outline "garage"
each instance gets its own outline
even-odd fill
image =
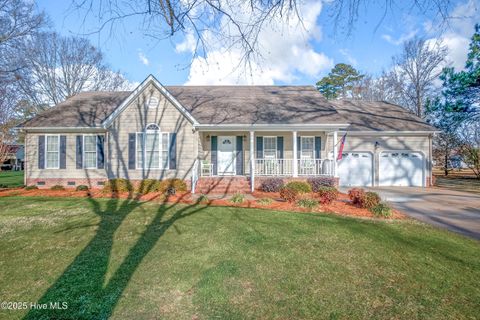
[[[340,186],[373,186],[373,157],[371,153],[367,152],[342,152],[342,159],[338,163],[338,170],[339,182]]]
[[[398,151],[390,151],[386,152],[381,152],[379,159],[379,186],[423,186],[424,177],[425,172],[424,165],[424,155],[420,152]]]

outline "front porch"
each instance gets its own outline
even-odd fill
[[[192,192],[195,194],[197,182],[202,179],[202,186],[209,185],[232,185],[232,181],[241,188],[248,182],[248,191],[253,192],[258,184],[255,180],[267,177],[280,177],[288,179],[315,177],[337,177],[337,163],[334,159],[337,151],[338,130],[309,131],[284,130],[282,131],[251,131],[247,132],[235,131],[211,131],[199,132],[200,143],[199,148],[199,157],[195,162],[192,174]],[[236,177],[236,179],[226,179],[229,177]],[[202,187],[200,192],[207,188]]]

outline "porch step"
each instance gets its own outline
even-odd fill
[[[197,183],[196,189],[196,193],[209,194],[230,194],[238,192],[241,193],[246,193],[250,192],[250,185],[249,181],[246,177],[237,176],[233,177],[201,177]]]

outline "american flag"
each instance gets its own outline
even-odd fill
[[[345,133],[342,138],[340,142],[340,146],[338,151],[337,160],[337,161],[342,159],[342,156],[345,142],[347,134],[348,133]]]

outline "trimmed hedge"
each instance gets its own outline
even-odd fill
[[[50,190],[65,190],[65,188],[61,185],[55,185],[51,187]]]
[[[321,186],[318,191],[319,199],[320,203],[325,204],[330,204],[335,200],[338,198],[338,191],[337,189],[333,187]]]
[[[312,192],[312,188],[311,187],[307,182],[301,181],[292,181],[288,183],[287,183],[284,188],[294,190],[301,194],[304,193],[308,193]]]
[[[291,203],[296,202],[298,198],[299,194],[299,193],[297,190],[285,187],[280,190],[280,197],[284,200]]]
[[[87,191],[89,190],[88,186],[84,185],[80,185],[76,187],[76,191]]]
[[[35,185],[29,185],[25,187],[25,190],[36,190],[39,188]]]
[[[365,195],[364,202],[362,207],[370,209],[380,204],[381,200],[380,196],[375,192],[366,192]]]
[[[139,185],[138,184],[137,192],[143,194],[147,194],[151,192],[158,192],[160,184],[160,182],[159,180],[151,179],[145,179],[141,181]]]
[[[262,181],[260,186],[260,190],[264,192],[278,192],[284,187],[284,183],[283,179],[274,177],[275,178],[268,178]]]
[[[119,179],[111,179],[106,182],[103,188],[103,191],[108,192],[132,192],[134,189],[132,184],[130,180],[118,178]]]
[[[187,191],[187,187],[186,183],[183,180],[176,178],[172,179],[169,179],[161,180],[158,187],[158,191],[164,193],[173,194],[176,192],[183,192]]]
[[[312,177],[307,179],[307,183],[311,186],[313,192],[317,192],[323,187],[335,187],[335,178],[329,177]]]

